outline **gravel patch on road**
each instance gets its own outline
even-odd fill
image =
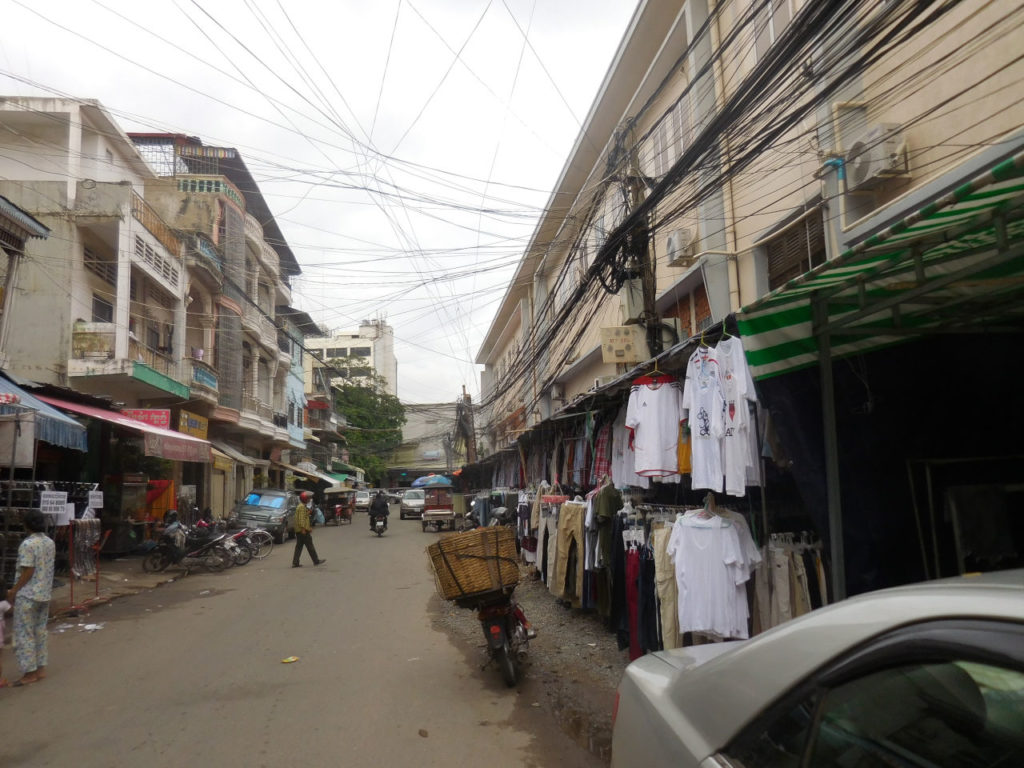
[[[519,688],[519,707],[541,708],[556,719],[561,728],[579,744],[607,764],[610,757],[611,733],[611,717],[615,691],[628,660],[628,652],[618,650],[615,634],[607,631],[596,614],[566,607],[554,598],[542,581],[524,566],[515,596],[539,635],[530,643],[529,658]],[[434,624],[465,645],[478,648],[481,664],[486,658],[481,630],[474,611],[459,608],[453,603],[436,600]],[[492,666],[480,673],[497,676],[499,672]]]

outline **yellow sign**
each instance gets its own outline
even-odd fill
[[[180,413],[178,431],[202,439],[207,439],[208,431],[208,419],[204,417],[182,409]]]

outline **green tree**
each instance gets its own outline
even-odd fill
[[[352,366],[350,358],[348,370],[349,376],[346,384],[335,388],[335,409],[346,418],[349,428],[345,431],[351,463],[365,469],[367,483],[378,487],[386,476],[387,460],[402,441],[401,427],[406,421],[404,409],[398,398],[384,391],[384,379],[371,369],[364,366]]]

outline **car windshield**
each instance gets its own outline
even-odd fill
[[[424,500],[424,491],[420,490],[410,490],[405,492],[404,499],[407,500]]]
[[[261,494],[254,492],[248,495],[244,503],[249,506],[257,506],[273,508],[275,509],[280,508],[284,505],[285,497],[277,494]]]

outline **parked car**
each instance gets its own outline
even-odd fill
[[[619,685],[613,718],[612,766],[751,768],[763,766],[973,766],[1024,765],[1024,569],[931,582],[871,593],[816,610],[746,641],[700,645],[646,655],[628,666]]]
[[[420,489],[407,489],[402,496],[400,508],[400,519],[415,518],[421,518],[423,513],[425,498],[424,490]]]
[[[233,511],[232,518],[233,526],[259,528],[271,532],[277,543],[283,543],[285,539],[294,536],[295,526],[295,512],[298,502],[298,495],[291,491],[275,489],[253,489],[238,503]]]
[[[371,500],[371,493],[367,490],[357,490],[356,492],[355,505],[356,511],[363,512],[368,512]]]

